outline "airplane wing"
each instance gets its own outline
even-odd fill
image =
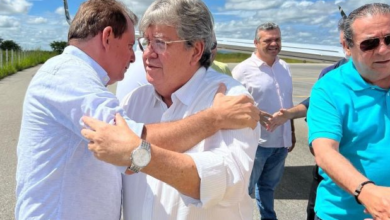
[[[282,49],[278,56],[289,58],[294,58],[302,60],[316,61],[325,62],[335,62],[339,60],[344,57],[344,53],[342,47],[333,46],[306,44],[294,43],[282,42]],[[255,49],[253,40],[240,39],[226,38],[217,38],[217,44],[219,50],[224,50],[240,52],[245,53],[252,53]],[[66,20],[70,24],[71,21],[68,8],[67,0],[63,0]],[[140,36],[138,31],[134,34],[138,37]]]
[[[307,44],[294,43],[282,42],[282,49],[279,55],[282,57],[294,58],[302,60],[318,61],[325,62],[335,62],[339,60],[344,57],[344,53],[342,47],[321,45]],[[238,39],[226,38],[217,38],[218,48],[219,49],[247,53],[251,53],[255,50],[255,46],[253,40]]]

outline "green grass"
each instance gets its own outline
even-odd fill
[[[13,64],[11,64],[10,59],[9,57],[9,61],[6,65],[5,55],[5,53],[3,50],[3,65],[1,69],[0,67],[0,79],[13,74],[19,71],[44,63],[44,62],[57,54],[53,52],[36,50],[38,51],[25,51],[25,53],[21,58],[19,62],[19,55],[15,55]]]
[[[217,53],[215,60],[226,63],[239,63],[243,61],[251,56],[251,54],[241,53]],[[313,63],[307,61],[295,59],[287,58],[281,58],[288,63]]]

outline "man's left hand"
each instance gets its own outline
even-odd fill
[[[115,121],[116,119],[116,125],[111,125],[101,121],[88,117],[84,116],[82,119],[83,121],[90,129],[85,128],[81,130],[81,134],[91,142],[88,145],[89,150],[93,152],[95,156],[100,160],[116,165],[121,166],[130,166],[131,162],[130,157],[133,150],[141,144],[141,140],[128,126],[126,122],[120,115],[121,114],[116,114]]]
[[[292,132],[292,145],[288,150],[288,152],[292,152],[292,151],[294,148],[296,143],[296,139],[295,132]]]

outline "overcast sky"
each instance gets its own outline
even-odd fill
[[[217,37],[253,39],[255,29],[259,24],[271,21],[280,25],[282,32],[282,42],[303,43],[330,45],[338,45],[337,23],[340,18],[337,5],[341,6],[347,14],[354,9],[367,3],[378,2],[387,2],[390,0],[326,0],[320,1],[312,0],[204,0],[214,17]],[[51,50],[49,44],[53,41],[66,41],[67,37],[68,26],[64,15],[63,0],[0,0],[0,37],[4,40],[13,40],[25,49],[34,49]],[[153,0],[121,0],[134,12],[140,17]],[[72,18],[83,0],[68,0],[70,14]]]

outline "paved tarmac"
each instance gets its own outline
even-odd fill
[[[24,94],[31,79],[39,67],[37,66],[17,73],[13,75],[0,80],[0,167],[0,220],[9,220],[14,219],[15,193],[15,176],[17,160],[16,153],[16,149],[19,133]],[[306,219],[306,207],[309,189],[311,181],[311,173],[314,162],[307,146],[307,127],[303,118],[295,121],[297,140],[296,148],[288,155],[285,172],[281,183],[277,189],[275,195],[275,207],[279,220],[302,220]],[[316,80],[321,69],[330,64],[292,64],[290,67],[293,75],[294,97],[294,105],[305,99],[310,93],[311,88]],[[253,220],[260,220],[257,208],[255,208]],[[110,86],[110,90],[115,90],[115,86]],[[234,67],[233,63],[230,67]]]

